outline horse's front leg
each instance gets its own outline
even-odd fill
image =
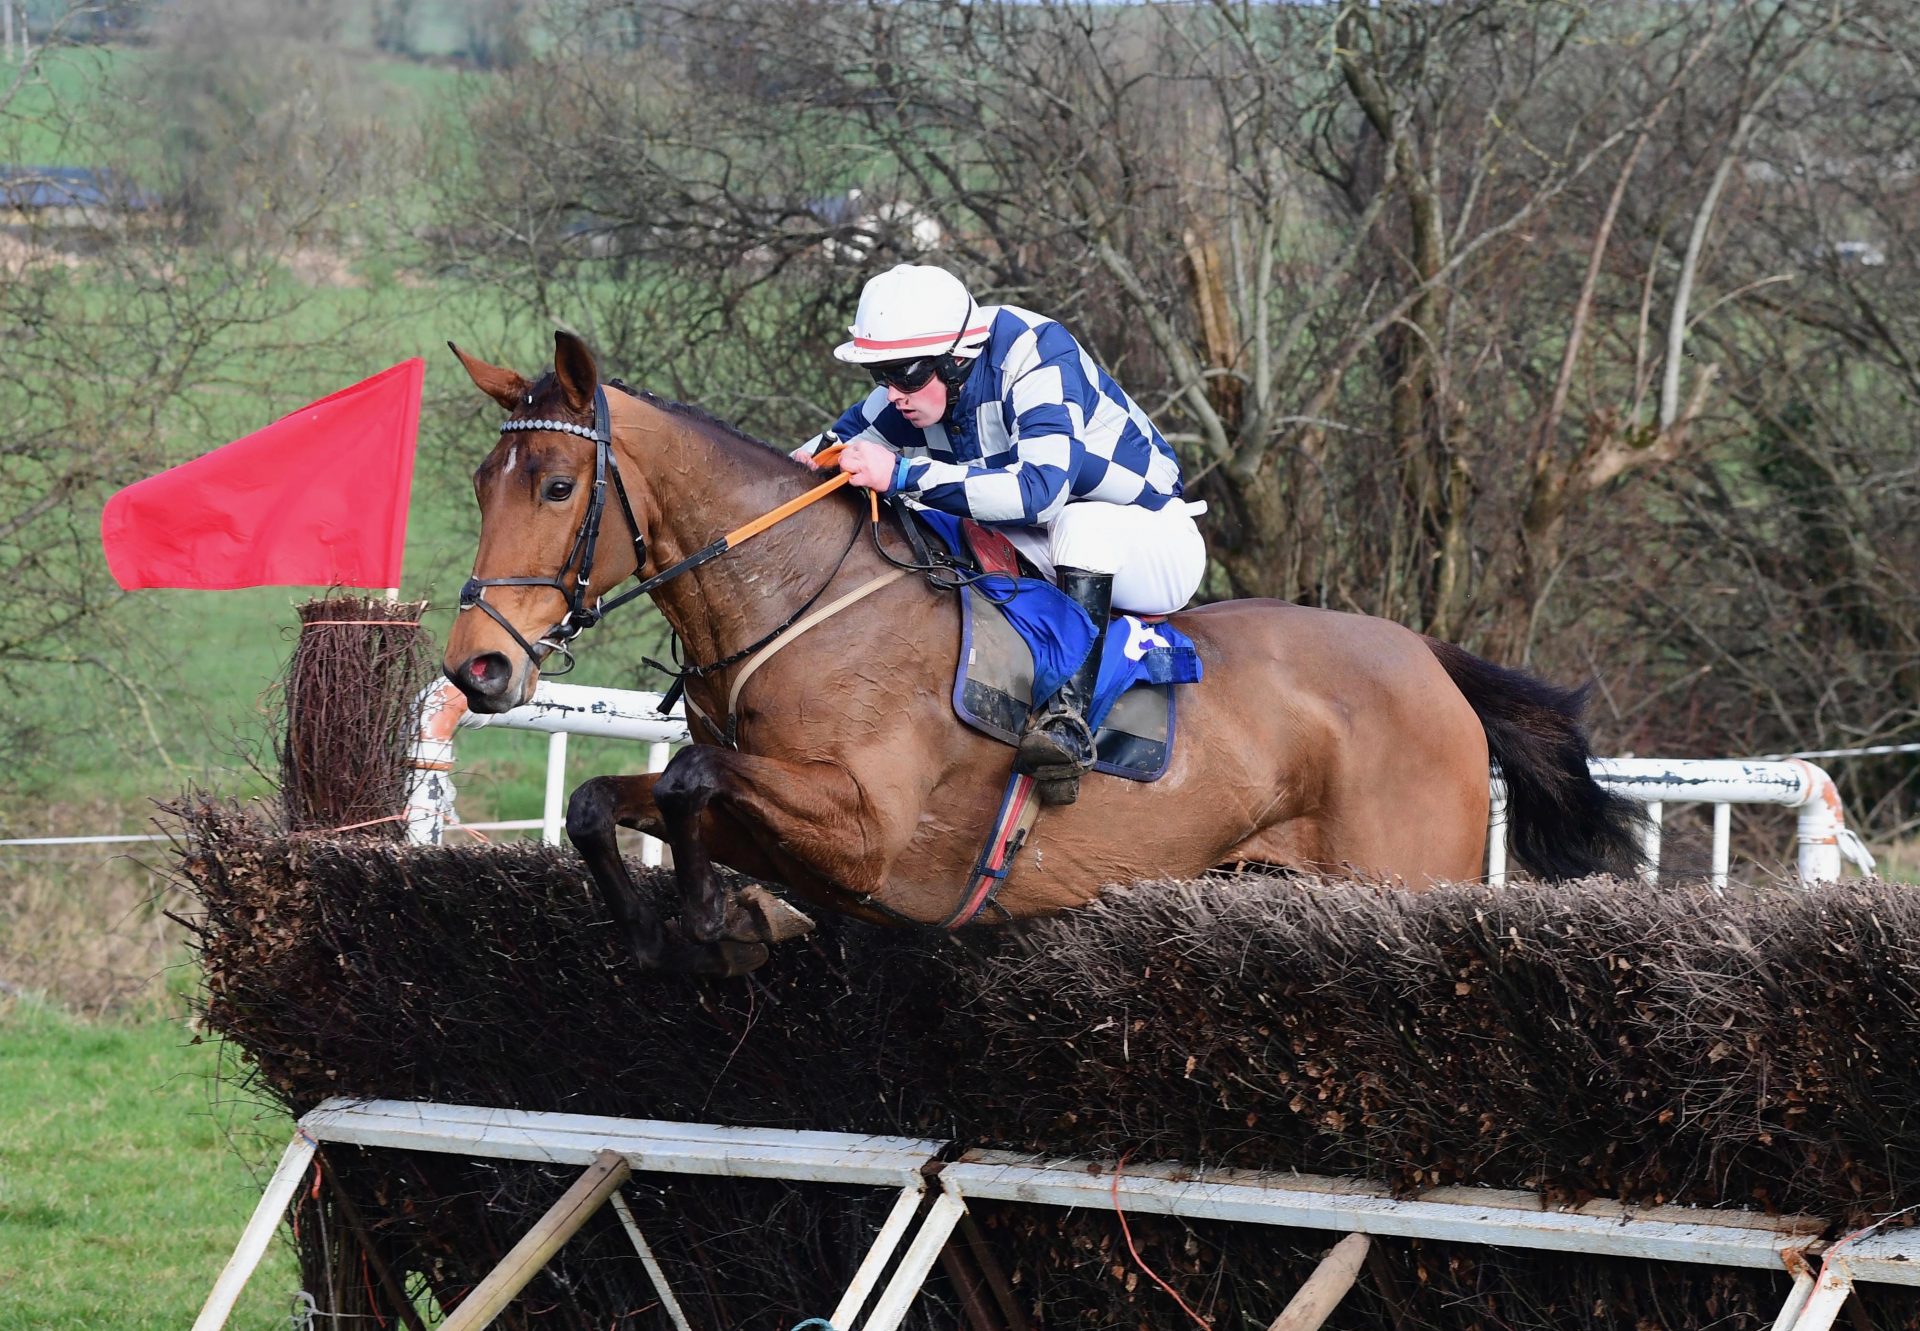
[[[631,776],[609,776],[590,779],[575,790],[570,798],[566,818],[567,835],[582,857],[612,917],[642,969],[659,966],[665,947],[665,932],[657,908],[636,887],[618,850],[617,829],[621,825],[656,834],[661,830],[654,792],[658,772]]]
[[[631,776],[607,776],[590,779],[572,792],[567,813],[567,831],[640,966],[647,969],[659,964],[665,943],[665,931],[652,900],[637,889],[619,851],[616,828],[626,827],[664,839],[665,829],[653,794],[660,772]],[[814,927],[806,915],[757,885],[741,888],[724,902],[723,939],[744,944],[781,942],[809,931]],[[736,870],[767,879],[778,875],[767,859],[751,854],[751,847],[735,845],[728,861]],[[711,816],[704,818],[697,837],[703,845],[721,831]]]
[[[702,831],[703,817],[711,813],[732,826],[752,829],[778,847],[782,855],[799,861],[852,894],[865,895],[882,886],[891,838],[888,829],[897,810],[874,807],[845,767],[828,762],[792,762],[706,746],[692,746],[679,751],[652,788],[683,896],[682,928],[690,941],[709,944],[723,935],[727,902]]]

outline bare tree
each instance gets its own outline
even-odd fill
[[[1911,439],[1914,350],[1906,291],[1910,123],[1915,21],[1893,0],[1725,0],[1592,6],[1508,0],[1348,0],[1325,6],[717,2],[648,10],[641,48],[609,51],[604,26],[635,9],[606,3],[566,8],[552,50],[469,108],[486,153],[447,198],[467,257],[497,273],[514,309],[571,323],[648,380],[778,435],[807,433],[858,390],[824,359],[865,272],[919,250],[819,205],[850,186],[924,210],[944,228],[936,255],[990,297],[1033,305],[1070,323],[1169,431],[1211,513],[1217,593],[1273,595],[1383,614],[1554,671],[1612,663],[1607,722],[1621,741],[1726,747],[1916,732],[1911,542],[1894,531],[1910,488],[1889,441]],[[1807,542],[1855,552],[1832,597],[1791,590]],[[1821,651],[1862,648],[1852,684],[1828,697],[1806,680]],[[1801,659],[1762,659],[1763,622],[1809,643]],[[1761,179],[1790,149],[1828,164],[1808,175]],[[1863,226],[1887,263],[1858,263]],[[1755,516],[1789,485],[1792,507]],[[1841,92],[1872,88],[1871,115]],[[1881,504],[1861,484],[1894,486]]]
[[[301,400],[307,366],[326,384],[340,363],[364,364],[350,347],[360,320],[304,321],[299,315],[314,292],[288,277],[288,260],[345,201],[338,178],[299,169],[317,150],[338,148],[331,126],[307,124],[318,146],[293,133],[279,140],[287,170],[269,175],[253,157],[240,169],[228,157],[256,148],[232,123],[230,140],[207,139],[202,159],[208,170],[264,194],[227,213],[218,239],[168,191],[153,168],[183,109],[150,86],[125,86],[112,97],[63,98],[53,87],[41,89],[31,123],[0,105],[0,161],[20,161],[26,134],[43,143],[51,132],[69,156],[91,165],[17,175],[0,189],[7,223],[0,231],[0,495],[0,700],[0,752],[16,757],[51,719],[20,709],[22,676],[58,663],[89,674],[145,712],[144,692],[124,653],[130,620],[112,614],[122,598],[100,564],[100,505],[111,491],[231,437],[228,422],[206,417],[213,402],[240,397],[255,405],[241,419],[264,421]],[[39,61],[72,60],[92,75],[58,85],[85,88],[112,78],[110,62],[90,49],[53,49]]]

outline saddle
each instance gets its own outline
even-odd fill
[[[1047,594],[1067,599],[1040,580],[1004,535],[973,521],[901,507],[902,523],[923,526],[946,549],[945,562],[973,573],[998,576],[959,588],[963,627],[951,698],[956,714],[968,727],[1015,747],[1030,711],[1054,691],[1063,672],[1050,658],[1055,649]],[[1199,678],[1198,657],[1182,634],[1165,626],[1163,616],[1116,615],[1107,633],[1094,714],[1086,718],[1095,730],[1096,772],[1147,783],[1163,775],[1170,761],[1177,720],[1176,683]],[[1002,580],[1023,579],[1027,604],[1010,613],[1005,605],[1010,583]]]

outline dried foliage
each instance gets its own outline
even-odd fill
[[[404,603],[350,595],[309,601],[298,608],[302,629],[282,684],[287,726],[280,752],[280,786],[288,825],[295,830],[341,829],[382,819],[371,831],[398,838],[405,824],[387,820],[406,803],[408,764],[416,695],[435,672],[433,644],[418,623],[426,602]]]
[[[1600,880],[1560,889],[1453,887],[1416,895],[1333,882],[1252,877],[1142,886],[1026,931],[933,937],[829,920],[746,982],[700,982],[633,971],[571,855],[543,848],[427,849],[299,836],[205,805],[181,810],[190,839],[180,876],[199,901],[207,1022],[254,1059],[262,1089],[297,1112],[337,1093],[767,1126],[920,1134],[979,1146],[1369,1176],[1408,1190],[1455,1181],[1629,1199],[1806,1211],[1845,1225],[1920,1201],[1920,1138],[1909,1131],[1920,1088],[1910,1035],[1920,1017],[1920,897],[1870,880],[1811,894],[1780,888],[1730,900]],[[1633,1327],[1765,1324],[1784,1295],[1784,1276],[1416,1243],[1387,1243],[1333,1326]],[[828,1188],[652,1180],[631,1192],[699,1326],[788,1325],[831,1308],[889,1199]],[[378,1282],[363,1250],[452,1302],[567,1184],[566,1170],[333,1148],[327,1166],[367,1238],[342,1248],[339,1203],[301,1202],[301,1246],[318,1283],[320,1216],[363,1294]],[[981,1207],[987,1240],[1040,1325],[1171,1327],[1180,1315],[1132,1263],[1110,1214]],[[1133,1217],[1144,1258],[1221,1328],[1265,1326],[1330,1237]],[[602,1216],[516,1306],[522,1325],[666,1326],[613,1220]],[[1920,1302],[1880,1287],[1866,1294],[1877,1325],[1920,1325]],[[951,1287],[936,1279],[914,1325],[956,1325]]]

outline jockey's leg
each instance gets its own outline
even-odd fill
[[[1087,719],[1094,693],[1105,634],[1110,616],[1114,574],[1058,565],[1059,586],[1090,616],[1096,633],[1091,647],[1078,667],[1029,719],[1017,750],[1016,769],[1036,778],[1038,798],[1046,805],[1069,805],[1077,799],[1079,780],[1092,767],[1095,757],[1094,737]]]
[[[1046,804],[1067,804],[1077,798],[1079,779],[1094,762],[1093,736],[1086,715],[1094,693],[1105,630],[1112,609],[1149,614],[1168,613],[1183,606],[1197,589],[1205,568],[1205,547],[1187,504],[1176,501],[1159,510],[1091,501],[1068,504],[1047,530],[1048,554],[1059,584],[1092,618],[1097,632],[1093,648],[1078,670],[1030,719],[1020,743],[1017,767],[1037,778],[1039,798]]]

